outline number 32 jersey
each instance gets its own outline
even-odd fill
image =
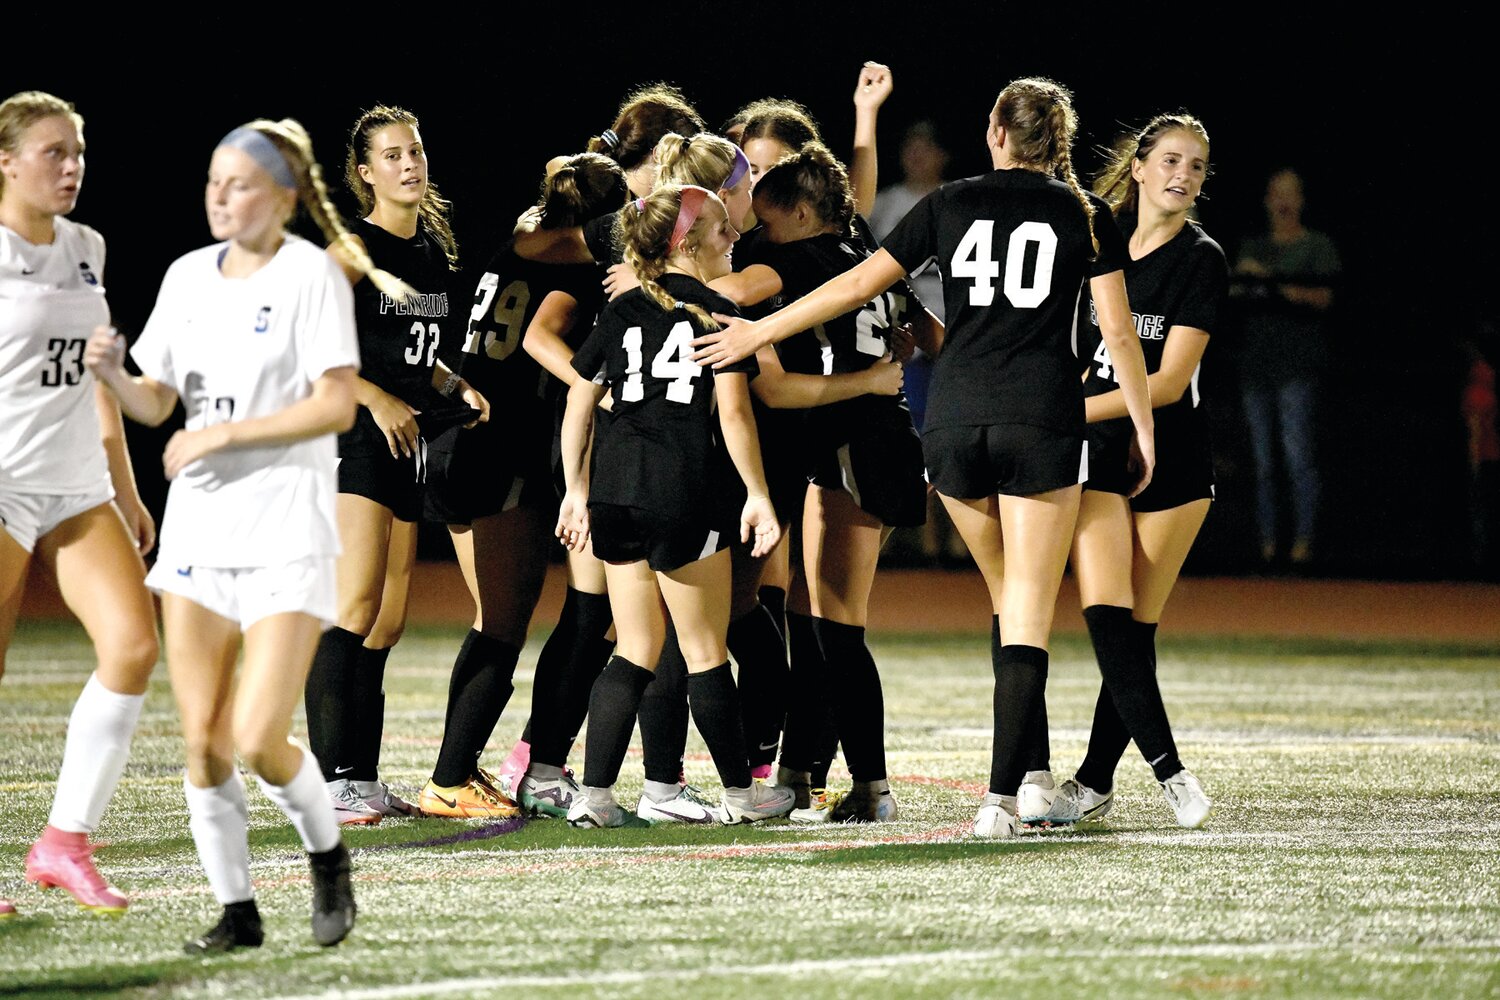
[[[610,387],[613,403],[608,429],[595,437],[589,502],[634,507],[672,518],[720,513],[743,502],[744,491],[719,440],[714,398],[714,377],[734,373],[759,374],[754,356],[717,370],[694,363],[690,342],[705,331],[683,307],[668,312],[637,287],[609,304],[574,360],[574,368],[586,378]],[[712,314],[738,315],[735,305],[688,275],[664,274],[658,283],[679,302],[698,304]]]
[[[0,225],[0,492],[74,495],[91,492],[109,480],[95,403],[93,378],[83,364],[84,344],[96,326],[110,323],[102,279],[105,257],[105,240],[94,229],[57,216],[53,243],[36,247],[11,230]]]
[[[1008,169],[946,184],[920,201],[881,244],[909,274],[935,258],[942,269],[947,322],[945,342],[934,368],[924,429],[1002,424],[1024,424],[1083,436],[1085,423],[1076,339],[1078,302],[1086,279],[1122,269],[1127,258],[1126,246],[1104,202],[1094,197],[1094,229],[1100,248],[1095,256],[1085,210],[1068,184],[1030,170]]]

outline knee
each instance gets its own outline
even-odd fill
[[[184,724],[185,759],[188,772],[204,787],[221,783],[233,767],[232,754],[226,752],[215,738],[213,732],[208,727],[195,727]]]
[[[339,612],[338,627],[362,637],[368,637],[373,630],[378,617],[378,602],[360,600],[342,607]]]
[[[133,678],[145,679],[152,671],[159,657],[160,647],[154,627],[135,631],[131,634],[111,644],[109,649],[98,649],[98,658],[101,665],[110,667]]]
[[[394,646],[401,638],[404,633],[406,623],[404,619],[399,622],[386,624],[377,622],[364,633],[369,643],[370,648],[379,649],[388,649]]]
[[[265,775],[269,771],[276,771],[278,761],[286,754],[289,744],[286,732],[278,727],[267,725],[258,720],[237,719],[234,728],[234,745],[247,767],[257,775]]]
[[[689,671],[695,673],[708,670],[728,661],[727,649],[722,641],[716,641],[712,636],[687,638],[679,635],[679,644],[684,661]]]

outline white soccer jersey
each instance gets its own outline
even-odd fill
[[[131,353],[145,375],[175,388],[185,406],[188,429],[267,416],[309,396],[313,382],[329,369],[359,366],[351,290],[346,278],[323,249],[290,236],[268,265],[244,279],[224,278],[217,265],[228,244],[211,245],[181,257],[167,270],[151,318]],[[157,559],[174,566],[249,567],[281,564],[312,556],[336,555],[339,551],[335,518],[337,438],[331,433],[287,445],[221,450],[187,466],[170,485]]]
[[[108,468],[95,403],[95,381],[83,364],[84,345],[95,327],[110,321],[102,280],[105,256],[104,239],[94,229],[57,216],[53,243],[37,247],[11,230],[0,225],[0,491],[33,494],[74,495],[97,491],[102,480],[108,484]]]

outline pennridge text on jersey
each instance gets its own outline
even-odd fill
[[[422,317],[445,318],[449,313],[448,292],[423,293],[409,299],[397,300],[382,292],[379,310],[381,314],[412,315]]]
[[[1165,328],[1165,316],[1158,314],[1140,314],[1132,312],[1132,319],[1140,339],[1147,340],[1164,340],[1166,333]],[[1098,326],[1097,312],[1091,298],[1089,303],[1090,319],[1094,326]]]

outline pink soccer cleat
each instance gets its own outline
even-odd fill
[[[91,858],[94,848],[88,841],[86,834],[62,831],[49,825],[27,854],[25,878],[43,888],[58,887],[67,890],[84,908],[97,912],[115,914],[123,913],[129,905],[128,897],[107,883],[97,870]]]
[[[528,741],[518,740],[500,766],[492,784],[507,797],[518,801],[521,788],[521,783],[529,768],[531,760],[531,747]]]

